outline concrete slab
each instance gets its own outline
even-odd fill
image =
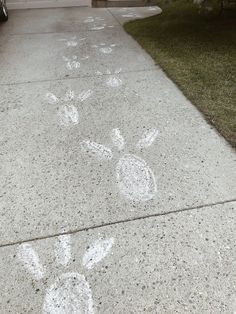
[[[39,237],[130,219],[235,199],[236,193],[236,165],[235,154],[220,136],[208,125],[197,110],[185,98],[172,82],[166,78],[162,71],[147,71],[124,74],[108,75],[99,75],[93,78],[23,84],[1,87],[1,111],[0,115],[1,135],[1,149],[0,164],[2,168],[0,177],[1,205],[1,224],[0,243],[4,244]]]
[[[98,71],[105,72],[108,68],[112,73],[117,69],[122,68],[122,71],[137,71],[147,69],[151,69],[155,67],[153,60],[146,54],[144,54],[140,46],[133,40],[120,28],[114,28],[113,30],[107,31],[68,33],[40,34],[18,35],[1,37],[0,40],[1,53],[0,64],[1,71],[0,84],[14,84],[22,82],[45,80],[51,80],[69,77],[80,77],[88,75],[93,75]]]
[[[157,6],[151,6],[149,7],[132,7],[114,8],[110,8],[108,9],[116,19],[119,23],[123,25],[126,22],[133,20],[144,18],[155,15],[159,14],[163,11]]]
[[[0,249],[0,287],[1,291],[0,308],[0,313],[97,313],[107,314],[116,313],[124,314],[129,313],[163,313],[227,314],[234,313],[236,309],[236,265],[235,234],[236,208],[235,202],[183,213],[171,214],[165,216],[119,224],[79,233],[62,237],[30,242]]]
[[[111,29],[119,24],[107,9],[99,8],[100,9],[82,8],[74,8],[62,8],[42,9],[20,10],[14,10],[10,11],[10,17],[8,22],[4,24],[0,24],[0,29],[1,37],[5,34],[16,34],[39,33],[44,33],[77,32],[88,30],[105,29]]]

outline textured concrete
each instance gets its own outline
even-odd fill
[[[236,154],[194,107],[134,40],[125,33],[117,21],[123,22],[116,11],[89,9],[41,10],[15,12],[16,19],[0,29],[0,131],[0,257],[1,313],[41,313],[46,287],[57,281],[48,291],[43,313],[55,313],[54,306],[66,307],[74,305],[77,311],[78,300],[73,298],[74,285],[81,301],[82,313],[92,313],[92,293],[96,313],[232,313],[235,295],[234,213],[236,194]],[[107,24],[116,26],[92,31],[87,24],[94,24],[92,15],[104,18]],[[58,255],[55,260],[51,252],[58,236],[65,233],[73,233],[72,249],[74,257],[70,259],[70,239],[61,237],[56,249]],[[56,262],[73,271],[78,271],[87,277],[76,274],[69,275],[66,287],[62,285],[65,276],[55,279],[64,271],[53,263]],[[39,262],[33,247],[37,249],[43,264],[53,271],[46,272]],[[35,276],[36,282],[25,275],[23,266]],[[23,241],[36,241],[31,245],[15,246]],[[71,15],[72,25],[62,19]],[[65,303],[61,304],[58,295],[65,296]],[[59,313],[74,313],[70,308]],[[98,238],[108,239],[94,242]],[[75,284],[79,278],[81,285]]]
[[[94,312],[76,311],[62,309],[64,304],[62,300],[58,304],[59,310],[45,313],[100,313],[104,314],[119,313],[123,314],[132,313],[160,313],[231,314],[236,312],[236,266],[235,262],[236,256],[235,244],[236,240],[235,226],[236,216],[236,203],[230,203],[188,212],[114,225],[76,234],[66,238],[67,242],[60,238],[60,243],[68,243],[61,249],[57,237],[25,244],[2,248],[0,256],[0,287],[1,291],[0,306],[0,313],[40,313],[43,305],[48,304],[48,289],[64,273],[72,273],[75,279],[77,273],[84,275],[90,287],[93,300]],[[85,253],[102,241],[111,244],[101,258],[96,264],[92,254],[91,261],[95,264],[87,264]],[[36,278],[36,269],[29,268],[21,249],[26,251],[34,252],[37,257],[43,273],[40,278]],[[64,291],[64,295],[68,298],[69,288],[63,275],[60,285],[60,292]],[[71,298],[76,297],[78,292],[73,285]],[[82,300],[83,293],[80,296]]]
[[[149,56],[145,55],[136,42],[130,40],[124,31],[119,28],[114,28],[113,30],[92,32],[66,33],[37,34],[4,36],[0,38],[1,52],[0,66],[1,70],[0,84],[26,82],[42,80],[54,80],[69,77],[94,76],[96,71],[104,72],[108,67],[112,71],[118,68],[122,67],[123,71],[134,71],[154,68],[154,63]],[[103,53],[102,49],[107,49],[107,53]],[[68,47],[69,44],[78,46]]]
[[[111,222],[160,213],[233,199],[236,195],[234,154],[221,138],[205,122],[199,113],[183,96],[161,71],[155,71],[131,73],[122,75],[103,75],[87,78],[52,82],[24,84],[2,87],[1,91],[3,95],[0,118],[2,150],[0,157],[3,175],[0,177],[2,196],[1,218],[2,217],[1,243],[26,239]],[[125,153],[131,153],[144,159],[152,170],[156,178],[157,192],[152,199],[146,202],[134,202],[127,199],[119,191],[116,180],[116,164]],[[73,99],[72,104],[77,108],[79,115],[78,124],[67,125],[61,124],[60,108],[69,102],[64,100],[67,90],[73,90],[76,98],[83,92],[90,90],[94,93],[84,101]],[[111,160],[101,160],[83,150],[80,143],[89,139],[112,149],[115,157]],[[141,150],[135,146],[144,132],[154,127],[159,130],[159,134],[152,146]],[[119,128],[125,140],[124,148],[119,154],[112,144],[110,134],[113,128]],[[45,95],[51,92],[61,100],[57,103],[51,105]],[[106,86],[111,78],[119,78],[122,84],[118,87]]]
[[[65,32],[80,32],[86,30],[90,30],[95,27],[104,27],[104,29],[111,29],[119,24],[107,10],[102,9],[80,8],[55,8],[53,9],[48,9],[14,10],[10,11],[10,17],[8,23],[2,24],[0,26],[1,38],[3,34],[19,34]]]

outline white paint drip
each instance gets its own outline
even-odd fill
[[[114,145],[115,146],[119,149],[117,150],[122,150],[124,147],[125,142],[123,136],[122,137],[120,130],[118,128],[111,130],[111,138]]]
[[[109,252],[111,249],[114,243],[114,238],[108,238],[110,239],[102,240],[101,239],[94,242],[85,253],[84,255],[82,265],[89,269],[90,269],[94,267],[94,265],[101,261]]]
[[[46,94],[46,97],[48,101],[50,104],[54,104],[58,102],[59,100],[54,94],[49,92],[49,93]]]
[[[69,235],[63,235],[59,236],[56,243],[55,244],[55,256],[57,264],[60,264],[64,266],[67,266],[71,258],[71,236]]]
[[[38,254],[36,253],[30,244],[26,243],[19,245],[17,255],[18,259],[22,262],[24,267],[31,273],[36,280],[39,280],[43,278],[44,274],[43,266],[40,263]]]
[[[110,159],[114,156],[113,155],[111,151],[111,150],[103,145],[95,143],[96,142],[92,142],[88,140],[87,141],[83,141],[82,144],[81,143],[83,149],[90,152],[94,155],[95,155],[100,159]]]
[[[128,154],[122,157],[118,162],[116,168],[116,172],[118,184],[121,193],[131,200],[142,201],[146,201],[152,199],[157,191],[156,185],[155,178],[153,173],[144,160],[134,155]]]
[[[82,102],[89,98],[93,93],[93,91],[92,90],[88,90],[86,91],[85,91],[79,94],[78,99]]]
[[[61,275],[51,287],[47,289],[45,298],[43,306],[43,314],[94,314],[93,305],[92,293],[89,285],[84,276],[78,273],[66,273]]]
[[[58,112],[60,123],[65,126],[69,126],[70,124],[74,124],[74,125],[78,124],[79,120],[79,114],[77,108],[73,105],[65,105],[61,107]]]
[[[141,139],[139,141],[138,140],[137,147],[141,149],[151,146],[155,140],[158,135],[159,131],[156,129],[154,128],[150,130],[145,132]]]
[[[119,78],[112,76],[114,77],[109,77],[106,81],[106,85],[110,87],[118,87],[122,85],[122,80]]]

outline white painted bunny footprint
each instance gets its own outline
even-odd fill
[[[80,41],[82,41],[86,40],[86,38],[82,38],[78,39],[77,38],[76,36],[73,36],[68,39],[66,38],[62,38],[58,40],[64,42],[67,47],[76,47],[78,46]]]
[[[79,69],[81,65],[79,61],[77,56],[75,55],[73,55],[73,56],[69,58],[64,56],[63,55],[63,59],[66,63],[66,65],[67,69],[71,71],[72,70]]]
[[[116,69],[114,72],[115,75],[112,75],[112,72],[109,70],[108,69],[105,73],[99,72],[101,71],[96,71],[97,76],[98,75],[101,75],[106,74],[110,76],[106,79],[106,85],[109,87],[118,87],[122,85],[122,81],[118,76],[117,78],[117,74],[121,73],[122,69],[120,68],[121,69]]]
[[[62,103],[58,110],[58,116],[60,124],[67,127],[71,125],[75,125],[79,123],[79,113],[77,109],[73,104],[73,103],[78,101],[83,102],[84,101],[92,95],[92,90],[82,91],[76,98],[74,91],[70,90],[68,90],[63,98],[61,99],[56,96],[52,93],[50,92],[46,94],[46,98],[49,103],[51,104],[55,104]]]
[[[116,165],[116,177],[119,189],[121,193],[127,198],[131,200],[138,201],[147,201],[153,198],[157,191],[156,182],[155,177],[152,171],[144,160],[137,156],[132,154],[124,154],[118,161]],[[110,148],[104,146],[88,140],[82,142],[82,148],[87,151],[95,155],[100,159],[104,159],[109,160],[113,158],[113,154]],[[158,134],[158,130],[154,128],[150,130],[145,132],[142,137],[138,142],[136,146],[140,149],[146,148],[152,145],[156,138]],[[123,150],[125,143],[124,139],[119,129],[113,129],[111,132],[111,137],[113,144],[119,151]]]
[[[92,47],[98,49],[98,51],[104,54],[111,54],[113,50],[113,48],[117,46],[116,44],[107,45],[104,43],[102,43],[98,45],[92,45]]]
[[[62,274],[47,288],[42,308],[42,314],[94,314],[95,312],[93,303],[92,292],[89,284],[86,280],[84,275],[77,272],[66,272]],[[25,268],[32,276],[36,281],[40,281],[45,277],[46,269],[40,262],[39,256],[30,243],[25,243],[18,246],[17,256],[18,258]],[[100,239],[91,244],[85,253],[82,260],[82,266],[89,270],[90,270],[105,257],[110,251],[114,242],[114,238],[109,238],[104,240]],[[57,238],[57,242],[55,244],[55,260],[57,264],[66,268],[68,267],[72,258],[71,249],[71,239],[70,235],[62,235]]]

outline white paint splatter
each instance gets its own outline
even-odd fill
[[[151,146],[155,140],[158,135],[159,131],[156,129],[154,128],[150,130],[145,132],[140,140],[138,141],[137,146],[140,150],[141,149]]]
[[[55,254],[56,262],[64,266],[67,266],[71,258],[71,236],[69,235],[62,235],[60,236],[59,236],[56,243],[55,244]]]
[[[106,81],[106,85],[110,87],[118,87],[122,85],[122,80],[119,78],[112,76],[114,77],[109,77]]]
[[[49,93],[46,94],[46,97],[48,101],[50,104],[54,104],[58,102],[59,100],[54,94],[49,92]]]
[[[120,130],[118,128],[111,130],[111,138],[114,145],[115,146],[119,149],[117,150],[122,150],[124,147],[125,142],[123,136],[122,137]]]
[[[116,172],[118,184],[121,193],[129,199],[139,201],[146,201],[152,199],[157,191],[156,185],[155,178],[153,173],[144,160],[134,155],[128,154],[122,157],[118,162],[116,168]]]
[[[45,298],[43,306],[43,313],[46,314],[94,314],[93,305],[92,293],[89,285],[84,276],[78,273],[65,273],[60,276],[51,287],[47,289]]]
[[[83,266],[84,266],[89,269],[93,268],[95,264],[96,264],[99,262],[108,254],[112,247],[114,243],[114,239],[112,238],[108,238],[110,239],[102,240],[101,239],[94,242],[85,253],[83,259]]]
[[[65,105],[61,107],[58,112],[60,123],[65,126],[69,126],[71,124],[75,125],[78,124],[79,120],[79,114],[77,108],[73,105]]]
[[[31,273],[36,280],[39,280],[43,278],[44,274],[43,266],[40,263],[38,254],[36,253],[30,244],[26,243],[19,245],[17,255],[18,259],[22,262],[24,267]]]
[[[78,99],[82,102],[89,98],[93,93],[93,91],[91,90],[86,90],[88,91],[81,92],[78,97]]]
[[[95,155],[100,159],[110,159],[114,156],[113,155],[111,151],[111,150],[103,145],[87,140],[81,143],[83,149],[90,152],[94,155]]]

